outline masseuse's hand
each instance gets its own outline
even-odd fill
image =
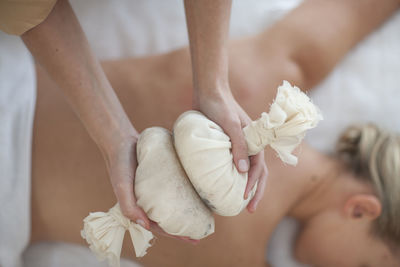
[[[244,198],[247,197],[249,191],[254,187],[255,183],[259,180],[259,188],[254,199],[248,206],[249,211],[254,211],[257,204],[263,195],[266,173],[266,168],[265,163],[262,159],[263,155],[259,154],[250,161],[247,152],[247,146],[241,129],[251,121],[248,116],[234,99],[229,86],[228,77],[228,51],[227,46],[231,4],[232,0],[204,0],[200,1],[192,0],[185,0],[185,9],[189,36],[191,57],[192,61],[194,97],[193,100],[195,108],[199,110],[216,123],[219,124],[231,139],[233,159],[238,170],[243,173],[249,171],[249,179]]]
[[[113,143],[106,149],[103,152],[110,178],[111,183],[115,194],[118,200],[122,213],[131,220],[139,224],[145,228],[150,229],[150,223],[144,211],[136,204],[136,200],[134,192],[134,181],[137,164],[136,155],[136,145],[138,137],[137,131],[132,131],[132,135],[120,139]]]
[[[193,101],[193,107],[200,111],[210,119],[219,125],[230,138],[231,139],[232,147],[233,160],[238,170],[243,173],[248,172],[250,167],[250,162],[247,151],[247,146],[242,129],[245,126],[250,123],[250,119],[234,98],[229,88],[210,90],[209,94],[201,91],[196,94]]]
[[[245,200],[257,182],[257,188],[253,198],[248,204],[247,208],[249,212],[254,212],[256,209],[259,202],[262,198],[264,194],[265,189],[267,180],[268,172],[264,157],[264,151],[262,151],[258,154],[250,157],[250,169],[248,175],[248,182],[245,191]]]
[[[126,115],[120,102],[92,51],[68,1],[57,1],[49,16],[40,24],[25,33],[21,37],[37,61],[47,72],[63,92],[73,109],[104,156],[113,188],[123,213],[128,218],[150,230],[150,222],[143,210],[137,206],[133,187],[136,168],[136,149],[137,133]]]
[[[138,137],[138,135],[135,130],[134,133],[131,137],[123,139],[111,145],[105,156],[107,167],[115,194],[118,200],[122,213],[133,221],[150,230],[161,235],[180,240],[193,244],[196,244],[200,241],[191,239],[188,237],[175,236],[167,233],[154,222],[148,219],[145,213],[136,203],[136,198],[134,192],[134,182],[137,165],[136,152],[136,148]]]
[[[113,188],[121,209],[122,213],[133,221],[150,230],[161,235],[181,240],[192,244],[196,244],[200,241],[185,237],[170,235],[163,230],[154,222],[148,219],[144,211],[136,204],[136,200],[134,192],[134,181],[137,164],[136,153],[136,146],[138,138],[138,135],[135,130],[131,137],[122,139],[111,145],[104,156],[106,160],[107,167]]]
[[[203,92],[207,90],[197,91],[194,96],[194,108],[199,110],[210,119],[218,124],[231,139],[233,160],[237,169],[243,173],[248,172],[248,182],[245,191],[244,198],[247,199],[251,190],[258,182],[257,192],[247,207],[250,212],[254,212],[259,202],[263,195],[265,187],[267,175],[267,169],[263,151],[256,155],[249,158],[247,146],[242,129],[250,123],[251,119],[235,100],[228,86],[223,87],[225,88],[210,90],[208,94]]]
[[[172,237],[161,230],[154,222],[150,221],[143,210],[137,205],[134,193],[134,181],[137,164],[136,157],[136,146],[138,135],[126,114],[120,102],[103,71],[98,61],[93,54],[76,17],[68,1],[58,1],[45,21],[25,33],[21,36],[26,45],[34,56],[36,61],[43,67],[63,92],[75,112],[102,153],[105,160],[111,183],[122,212],[125,216],[149,230],[161,233]],[[192,243],[198,242],[185,237],[174,237]]]

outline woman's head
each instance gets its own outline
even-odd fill
[[[338,266],[359,267],[366,266],[370,267],[377,266],[400,266],[398,256],[400,245],[400,135],[387,132],[371,124],[349,127],[338,140],[337,147],[337,155],[340,161],[346,165],[345,171],[331,181],[335,182],[329,188],[325,195],[321,197],[321,201],[328,199],[330,204],[306,222],[296,244],[296,256],[303,261],[321,267]]]
[[[356,175],[357,179],[362,179],[371,184],[381,203],[381,213],[374,222],[372,228],[372,232],[395,247],[400,247],[400,136],[380,129],[376,126],[371,124],[360,126],[354,126],[347,129],[338,141],[337,150],[339,155]]]

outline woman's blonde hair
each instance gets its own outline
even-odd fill
[[[384,239],[397,246],[400,246],[400,135],[383,130],[372,124],[366,124],[358,126],[352,126],[347,129],[338,140],[337,147],[337,151],[339,155],[359,177],[372,184],[381,202],[382,208],[382,212],[375,222],[373,228],[374,232]]]

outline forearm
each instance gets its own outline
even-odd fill
[[[44,22],[22,35],[23,40],[33,55],[36,61],[48,72],[51,77],[62,90],[75,111],[78,115],[88,131],[103,153],[111,151],[114,146],[120,145],[129,138],[134,138],[135,132],[120,103],[97,60],[91,51],[84,34],[71,8],[67,1],[58,1],[53,10]]]
[[[274,51],[268,54],[280,55],[281,58],[296,64],[301,72],[301,87],[310,88],[314,86],[327,76],[334,67],[347,53],[352,48],[365,37],[377,28],[390,17],[399,6],[399,0],[389,0],[385,1],[375,0],[309,0],[303,2],[299,7],[295,9],[262,34],[260,42],[263,43],[263,50]]]
[[[231,0],[205,0],[201,1],[191,0],[185,0],[185,7],[189,37],[193,72],[193,78],[195,93],[201,93],[212,94],[216,89],[227,88],[228,80],[228,54],[227,47],[229,27]]]

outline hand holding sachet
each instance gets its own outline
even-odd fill
[[[233,216],[240,213],[253,196],[256,186],[247,199],[242,199],[247,182],[247,174],[242,174],[237,171],[232,159],[230,139],[220,127],[199,112],[189,111],[182,114],[175,123],[172,136],[167,130],[157,127],[149,128],[141,133],[137,146],[138,165],[135,181],[135,191],[138,205],[142,207],[150,219],[156,222],[166,233],[198,239],[204,238],[214,232],[214,219],[210,210],[224,216]],[[320,111],[301,90],[285,81],[278,89],[277,95],[268,113],[263,113],[260,118],[243,129],[249,150],[249,155],[254,155],[263,150],[266,145],[270,145],[284,162],[296,166],[297,158],[291,153],[300,143],[308,129],[314,128],[322,118]],[[109,221],[104,218],[114,218],[108,214],[119,208],[117,204],[109,213],[94,213],[85,218],[85,225],[82,235],[100,258],[110,258],[110,266],[119,266],[119,259],[123,238],[120,220]],[[131,222],[141,234],[131,235],[137,257],[144,256],[153,234],[140,226]],[[110,232],[117,234],[117,240],[110,241]],[[123,229],[131,231],[132,226],[122,224]]]

